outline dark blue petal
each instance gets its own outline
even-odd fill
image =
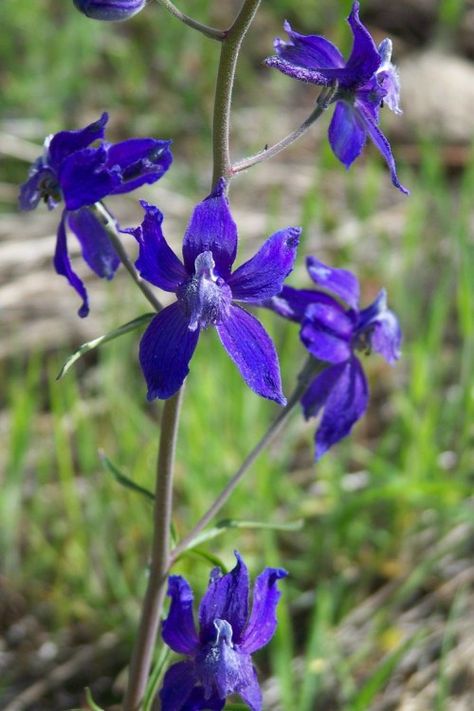
[[[361,332],[362,339],[369,349],[382,355],[390,364],[394,364],[400,357],[400,350],[402,338],[402,334],[398,320],[394,313],[387,308],[387,296],[385,290],[381,290],[374,302],[360,313],[358,327],[358,331]]]
[[[213,693],[209,698],[205,698],[204,690],[201,686],[196,686],[191,693],[191,694],[181,709],[181,711],[220,711],[224,708],[226,701],[218,697],[217,693]],[[168,711],[163,707],[162,711]]]
[[[313,290],[300,290],[288,286],[284,286],[279,294],[264,302],[262,305],[272,310],[281,316],[296,322],[301,322],[307,308],[310,304],[320,300],[326,303],[328,302],[332,303],[331,299],[325,295]]]
[[[266,568],[257,578],[254,585],[252,611],[247,625],[244,631],[239,647],[242,651],[251,654],[267,644],[273,636],[277,627],[276,609],[281,593],[278,588],[278,581],[289,574],[283,569],[275,568]]]
[[[331,292],[335,296],[344,301],[351,309],[358,310],[360,291],[358,279],[353,273],[347,270],[334,268],[328,266],[314,257],[310,256],[306,258],[306,265],[310,276],[316,285]]]
[[[180,284],[188,278],[184,267],[167,243],[162,232],[163,214],[154,206],[144,201],[140,202],[145,211],[145,216],[141,226],[132,231],[139,244],[139,256],[136,262],[136,266],[143,278],[165,291],[176,292]]]
[[[305,68],[276,56],[271,56],[264,60],[266,66],[277,69],[284,74],[293,78],[304,82],[311,83],[322,86],[327,86],[331,85],[343,70],[330,69],[312,70]]]
[[[171,598],[171,602],[167,618],[162,622],[162,637],[166,644],[174,651],[182,654],[193,655],[197,650],[199,642],[194,623],[193,612],[193,592],[187,581],[182,576],[170,576],[168,580],[168,589],[167,593]]]
[[[261,711],[262,707],[262,694],[255,669],[252,667],[253,674],[249,682],[246,687],[240,688],[238,692],[242,699],[249,707],[253,711]],[[246,676],[250,677],[250,673]]]
[[[65,203],[68,210],[75,210],[81,207],[95,203],[114,191],[115,187],[120,183],[120,170],[108,170],[105,166],[107,154],[105,147],[100,147],[96,149],[84,149],[75,153],[64,160],[59,171],[59,182],[62,190]]]
[[[100,277],[108,279],[112,279],[120,263],[120,260],[103,225],[97,218],[88,208],[84,207],[77,211],[69,212],[67,218],[68,225],[80,242],[83,258],[91,269]]]
[[[258,320],[253,316],[237,306],[231,306],[228,317],[216,326],[221,341],[225,349],[238,368],[244,380],[252,390],[263,397],[273,400],[281,405],[286,405],[286,400],[282,391],[281,378],[278,358],[272,341]]]
[[[80,12],[93,19],[105,21],[123,21],[130,18],[142,10],[145,6],[147,0],[74,0],[74,4]]]
[[[349,433],[356,422],[360,419],[367,409],[369,395],[367,382],[360,363],[356,357],[352,357],[350,360],[327,369],[320,374],[314,381],[303,398],[302,403],[307,417],[317,412],[324,403],[324,408],[321,422],[316,432],[315,443],[316,443],[315,456],[317,460],[332,446]]]
[[[31,169],[28,180],[20,186],[19,205],[20,209],[26,211],[35,209],[41,199],[45,199],[50,209],[54,207],[60,202],[61,196],[57,178],[52,170],[44,166],[42,159],[38,159]]]
[[[290,42],[284,42],[279,39],[275,40],[275,49],[279,57],[284,60],[304,68],[311,70],[316,70],[320,68],[340,68],[344,66],[344,59],[337,47],[324,37],[316,35],[306,35],[293,31],[289,22],[285,21],[284,28],[290,38]]]
[[[218,570],[214,570],[207,590],[201,602],[199,610],[200,634],[201,642],[206,643],[215,639],[216,631],[214,623],[216,619],[225,620],[231,625],[233,634],[233,642],[237,643],[240,639],[241,634],[247,620],[248,612],[249,578],[247,567],[239,554],[235,551],[237,562],[235,567],[228,573],[222,576],[218,574]]]
[[[331,147],[337,158],[348,168],[360,154],[364,146],[366,139],[366,132],[353,107],[344,101],[337,101],[334,113],[329,126],[328,136]]]
[[[83,302],[78,312],[79,317],[85,317],[89,314],[88,296],[84,285],[82,281],[73,270],[70,261],[67,248],[66,221],[66,212],[64,211],[59,224],[57,234],[57,239],[54,260],[54,266],[58,274],[65,276],[69,283],[74,288],[81,298]]]
[[[183,383],[189,371],[189,363],[196,347],[199,336],[199,328],[191,332],[188,327],[188,323],[179,304],[174,303],[164,309],[152,320],[141,339],[139,353],[140,362],[148,387],[147,400],[158,398],[167,399],[177,392]]]
[[[355,106],[355,110],[360,118],[368,134],[373,142],[385,159],[390,170],[393,185],[399,189],[403,193],[408,195],[409,191],[400,183],[397,175],[395,162],[393,156],[390,145],[388,141],[374,121],[369,109],[363,102],[356,102]]]
[[[352,313],[344,310],[339,303],[333,300],[331,304],[327,303],[313,303],[307,307],[300,332],[300,338],[307,349],[315,358],[332,363],[339,363],[348,359],[352,352],[352,339],[355,332],[356,323]]]
[[[188,661],[181,661],[171,666],[167,671],[164,678],[162,687],[159,693],[159,697],[161,702],[161,711],[180,711],[196,709],[204,709],[204,706],[189,706],[188,701],[197,680],[193,663]]]
[[[210,697],[217,692],[217,696],[223,699],[230,695],[248,687],[253,682],[254,672],[250,655],[243,654],[237,648],[233,646],[230,629],[227,622],[218,619],[215,626],[216,638],[212,644],[206,646],[196,659],[196,672],[200,681],[203,685],[205,697]]]
[[[47,162],[52,168],[58,171],[63,161],[70,155],[87,147],[93,142],[104,138],[105,129],[108,119],[108,115],[105,111],[100,118],[100,119],[79,130],[73,131],[62,131],[55,134],[48,143]]]
[[[225,192],[226,187],[225,182],[221,180],[211,194],[195,208],[184,237],[183,248],[184,264],[188,273],[193,275],[195,260],[198,255],[206,251],[211,251],[215,262],[218,275],[226,280],[230,274],[231,267],[235,259],[237,247],[237,228],[230,211],[228,202]]]
[[[360,21],[359,16],[359,2],[354,2],[348,20],[353,33],[353,46],[351,54],[346,64],[346,71],[352,75],[353,82],[362,83],[371,77],[379,67],[381,63],[381,58],[376,45],[373,39],[368,31]]]
[[[284,281],[293,268],[301,232],[300,228],[291,227],[274,234],[268,238],[256,255],[237,269],[227,281],[232,291],[233,298],[237,300],[258,302],[269,298],[280,292]]]
[[[122,182],[114,189],[113,194],[117,194],[129,192],[146,183],[151,184],[160,179],[169,168],[173,159],[170,147],[172,141],[159,140],[148,138],[134,138],[126,141],[111,145],[107,148],[107,167],[112,170],[119,169]]]

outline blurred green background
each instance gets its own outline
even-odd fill
[[[405,332],[403,360],[393,370],[375,356],[366,360],[372,393],[370,411],[351,436],[316,465],[312,462],[314,426],[295,413],[286,432],[250,471],[221,517],[280,523],[304,521],[299,531],[231,529],[176,566],[202,593],[213,559],[232,566],[232,549],[239,548],[255,575],[266,565],[283,565],[290,572],[281,605],[279,630],[271,645],[256,657],[264,687],[265,709],[370,711],[461,711],[474,708],[472,658],[474,639],[473,413],[474,156],[472,149],[474,102],[474,10],[471,2],[402,0],[392,6],[373,0],[363,3],[362,16],[378,41],[390,33],[401,70],[404,116],[383,116],[410,198],[392,188],[387,170],[371,146],[347,174],[331,154],[326,142],[327,117],[286,154],[235,179],[230,196],[241,234],[241,259],[273,230],[291,223],[305,228],[299,261],[289,283],[307,287],[303,256],[310,253],[359,273],[366,304],[384,284]],[[113,342],[82,360],[60,383],[55,378],[67,355],[81,343],[149,310],[123,272],[110,285],[89,279],[92,314],[85,322],[76,318],[77,298],[50,265],[58,213],[17,214],[16,192],[47,133],[81,126],[108,109],[112,141],[139,134],[174,138],[175,164],[160,184],[109,203],[125,225],[139,223],[136,197],[147,197],[166,212],[165,230],[177,248],[193,205],[208,192],[210,177],[210,121],[218,48],[152,4],[131,22],[111,25],[89,21],[63,0],[0,0],[0,634],[0,707],[12,711],[63,711],[86,706],[84,687],[89,686],[97,703],[108,709],[119,702],[146,576],[151,510],[146,500],[119,485],[99,461],[100,449],[137,484],[152,489],[161,405],[147,403],[137,360],[137,333]],[[227,480],[277,412],[245,388],[211,332],[201,339],[187,384],[178,452],[175,527],[183,536]],[[348,51],[347,2],[274,0],[263,4],[239,61],[233,114],[232,153],[236,159],[279,138],[305,118],[317,94],[314,89],[267,70],[262,64],[285,17],[304,32],[323,32]],[[278,345],[287,394],[305,357],[295,327],[266,314],[262,318]],[[179,6],[194,17],[224,28],[241,5],[238,1],[189,0]]]

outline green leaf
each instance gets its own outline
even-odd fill
[[[152,671],[143,702],[143,711],[152,711],[153,704],[167,663],[171,653],[170,649],[167,646],[163,645],[162,646],[155,664]]]
[[[93,699],[92,694],[89,688],[86,688],[86,700],[90,708],[90,711],[104,711],[104,709],[103,709],[96,704]]]
[[[104,335],[83,344],[68,358],[62,367],[56,379],[59,380],[65,375],[75,362],[79,360],[83,355],[105,343],[115,339],[123,335],[139,328],[147,324],[157,314],[151,313],[147,313],[115,329]]]
[[[221,535],[230,529],[260,529],[286,531],[294,531],[301,530],[304,523],[302,519],[291,522],[283,523],[271,523],[232,519],[225,519],[220,521],[212,528],[203,531],[194,538],[185,549],[187,551],[191,550],[200,545]]]
[[[111,461],[105,454],[106,453],[100,451],[99,456],[103,465],[113,476],[117,483],[145,497],[149,501],[154,502],[155,499],[154,494],[147,489],[137,484],[122,473]]]

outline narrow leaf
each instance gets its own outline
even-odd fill
[[[86,700],[89,706],[90,710],[91,711],[104,711],[104,709],[103,709],[96,704],[93,699],[92,694],[89,688],[86,688]]]
[[[271,523],[231,519],[225,519],[220,521],[212,528],[203,531],[193,538],[185,550],[191,550],[200,545],[221,535],[230,529],[262,529],[284,531],[294,531],[301,530],[304,524],[303,519],[285,523]]]
[[[115,339],[123,335],[139,328],[147,324],[156,314],[152,313],[147,313],[115,329],[104,335],[83,344],[68,358],[62,367],[56,379],[59,380],[65,375],[75,362],[79,360],[83,355],[105,343]]]
[[[137,484],[122,473],[111,461],[105,454],[104,452],[99,452],[99,456],[104,466],[113,476],[118,483],[126,488],[134,491],[145,497],[148,501],[154,502],[155,499],[154,494],[147,489]]]

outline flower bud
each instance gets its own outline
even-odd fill
[[[75,5],[78,10],[87,16],[94,19],[106,21],[122,21],[128,19],[142,10],[146,4],[146,0],[73,0]]]

